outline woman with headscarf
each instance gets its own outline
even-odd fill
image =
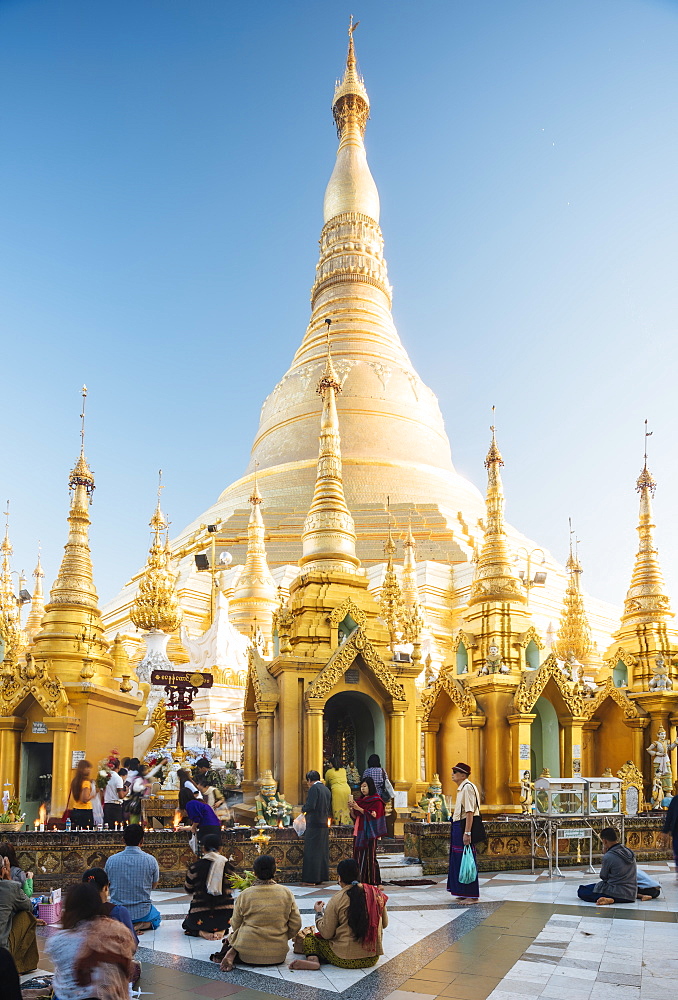
[[[307,934],[302,941],[305,958],[293,961],[288,968],[292,970],[318,970],[323,961],[338,967],[348,969],[368,968],[375,965],[383,953],[382,931],[388,924],[386,907],[387,897],[380,889],[372,885],[360,882],[357,862],[352,859],[344,859],[336,866],[340,891],[334,893],[326,905],[321,901],[314,903],[316,932]]]
[[[208,940],[221,940],[228,927],[232,916],[234,903],[231,885],[227,876],[234,874],[234,868],[220,852],[221,836],[209,833],[202,841],[204,852],[203,857],[191,864],[188,869],[185,881],[185,890],[192,898],[188,914],[182,924],[185,934],[189,936],[198,936]]]
[[[361,882],[380,886],[381,877],[376,855],[378,839],[386,834],[385,807],[382,799],[378,794],[372,777],[364,777],[361,783],[359,796],[355,799],[349,798],[351,814],[355,820],[353,846],[353,856],[359,868]]]

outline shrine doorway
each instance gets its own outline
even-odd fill
[[[385,760],[386,743],[385,736],[385,721],[382,709],[374,699],[361,692],[339,692],[327,701],[324,712],[324,736],[323,755],[325,763],[335,754],[341,757],[346,765],[352,760],[360,773],[366,768],[368,757],[374,753],[378,754],[383,764]]]
[[[560,777],[561,773],[560,756],[560,727],[557,712],[549,700],[539,696],[532,711],[537,715],[531,725],[531,751],[532,773],[533,780],[539,777],[544,768],[548,769],[552,777]]]

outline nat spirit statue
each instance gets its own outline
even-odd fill
[[[479,669],[479,674],[484,675],[494,674],[498,673],[503,674],[509,674],[509,667],[504,663],[498,648],[496,645],[489,645],[488,655],[483,666]]]
[[[449,809],[443,793],[439,775],[436,773],[419,802],[419,807],[425,815],[425,821],[430,822],[445,822],[449,821],[450,817]]]
[[[649,690],[654,691],[670,691],[674,685],[668,675],[668,668],[662,656],[657,656],[655,660],[655,664],[652,669],[653,676],[649,683]]]
[[[531,780],[531,772],[526,769],[520,782],[520,799],[521,809],[523,814],[531,814],[533,805],[534,795],[534,784]]]
[[[256,826],[277,826],[281,823],[286,827],[290,825],[293,808],[277,790],[277,783],[269,769],[263,773],[260,782],[260,793],[255,797],[256,815]]]
[[[678,739],[670,743],[664,730],[661,726],[654,742],[648,747],[647,751],[653,759],[654,776],[656,785],[658,778],[665,795],[670,795],[672,791],[673,781],[670,757],[670,751],[678,745]],[[653,802],[655,794],[653,785]]]

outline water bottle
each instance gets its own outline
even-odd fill
[[[68,817],[65,824],[65,831],[68,833],[72,832],[71,831],[71,826],[72,826],[70,817]]]

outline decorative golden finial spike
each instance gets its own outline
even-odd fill
[[[42,619],[44,615],[44,600],[42,580],[44,577],[44,573],[41,563],[41,546],[39,541],[38,546],[38,560],[33,575],[35,579],[31,608],[26,621],[25,630],[29,642],[32,642],[41,627]]]
[[[637,492],[642,493],[646,488],[653,497],[656,489],[656,482],[647,467],[647,439],[654,433],[648,430],[648,421],[646,418],[645,423],[644,444],[644,464],[640,475],[637,481],[636,488]]]
[[[326,343],[327,355],[325,368],[318,384],[316,391],[322,397],[327,389],[334,389],[337,394],[342,392],[342,387],[337,373],[333,364],[331,352],[331,319],[327,318],[323,321],[327,324],[327,339]]]
[[[486,499],[486,516],[484,537],[469,598],[469,604],[491,601],[512,601],[526,603],[526,596],[511,568],[507,538],[504,523],[504,497],[500,469],[504,464],[496,439],[496,430],[494,422],[495,407],[492,406],[493,422],[490,428],[492,436],[490,446],[484,465],[488,471],[488,481]]]
[[[153,532],[153,537],[147,561],[130,614],[130,618],[136,626],[146,632],[158,631],[170,633],[176,630],[181,620],[174,576],[170,569],[171,555],[167,534],[169,523],[161,510],[160,501],[162,486],[162,470],[158,470],[159,479],[156,508],[149,524]]]
[[[258,471],[259,463],[257,460],[255,464],[253,488],[252,493],[247,501],[252,505],[262,504],[263,500],[262,496],[260,494],[258,486]]]
[[[593,647],[589,625],[586,614],[584,600],[580,590],[580,579],[582,568],[578,558],[578,540],[575,535],[573,548],[573,531],[571,518],[568,518],[569,526],[569,557],[566,565],[569,575],[568,583],[564,597],[559,629],[554,647],[556,654],[564,661],[572,657],[579,663],[584,664]]]
[[[84,455],[85,429],[85,416],[87,392],[87,388],[84,383],[81,391],[82,399],[81,426],[81,454]]]
[[[353,23],[351,16],[348,33],[349,38],[345,72],[342,80],[337,83],[333,103],[333,112],[339,138],[343,138],[347,130],[350,132],[355,130],[358,137],[364,135],[366,124],[369,117],[369,100],[362,77],[358,74],[353,35],[360,22]]]
[[[77,462],[71,473],[69,481],[69,489],[76,492],[79,486],[83,488],[90,503],[92,502],[92,495],[95,488],[94,478],[86,460],[84,447],[85,439],[85,408],[88,389],[84,384],[81,391],[82,399],[82,408],[80,416],[81,422],[81,428],[80,432],[81,440],[81,451]]]

